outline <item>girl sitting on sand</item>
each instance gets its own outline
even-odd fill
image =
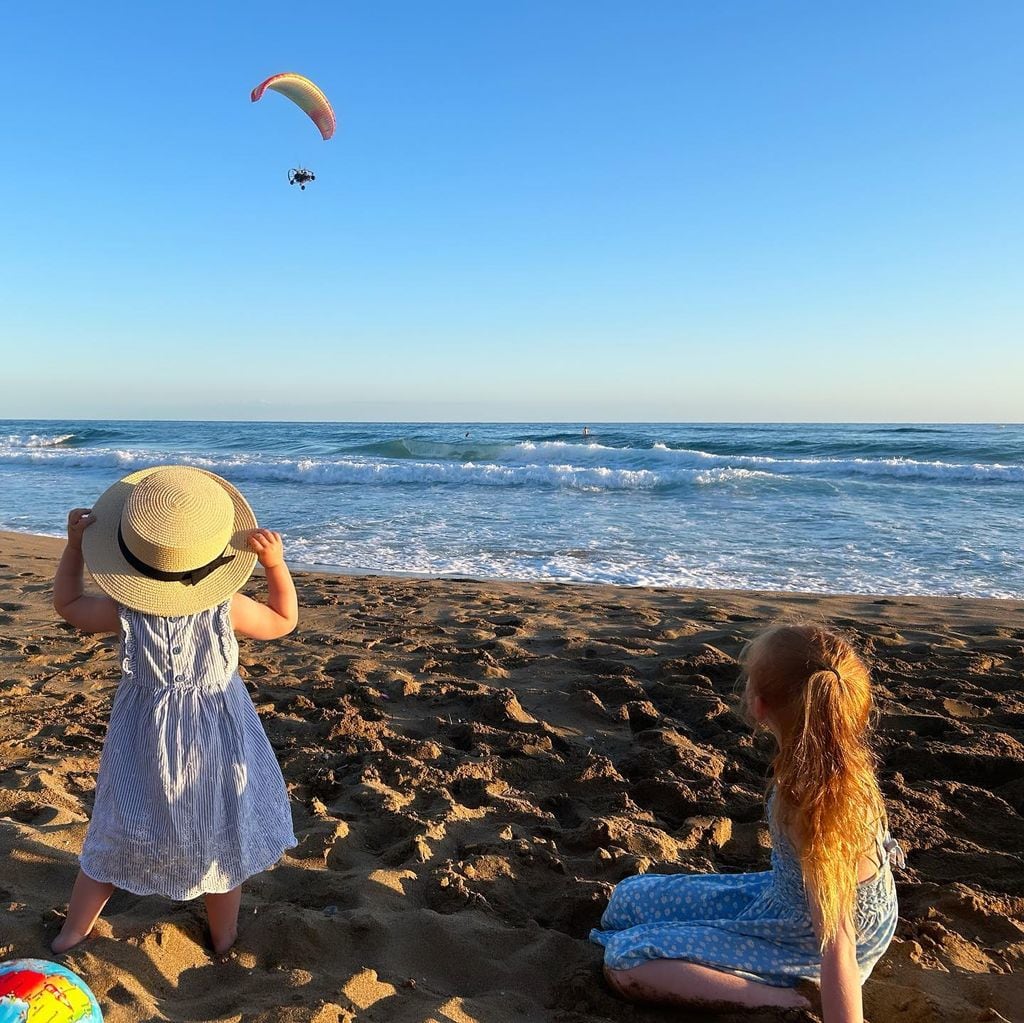
[[[132,473],[107,490],[93,507],[69,512],[68,543],[54,578],[54,607],[68,622],[86,632],[120,632],[122,678],[115,697],[99,769],[94,806],[65,923],[50,947],[59,954],[88,936],[115,887],[184,901],[204,894],[213,950],[220,955],[235,942],[242,881],[274,864],[285,849],[296,845],[284,781],[270,744],[239,675],[236,635],[269,640],[289,634],[297,622],[297,599],[278,534],[258,527],[249,505],[233,486],[211,473],[190,467],[166,466]],[[267,574],[267,606],[238,593],[259,559]],[[83,559],[96,583],[108,596],[83,596]]]
[[[731,875],[641,875],[625,879],[616,887],[593,940],[605,947],[605,972],[611,986],[626,998],[672,1004],[718,1003],[727,1005],[805,1007],[810,1003],[794,989],[801,981],[819,982],[825,1023],[859,1023],[863,1018],[861,986],[893,937],[898,907],[889,861],[903,862],[900,848],[890,837],[868,740],[872,701],[868,670],[850,645],[837,635],[812,625],[779,625],[750,642],[741,658],[746,677],[743,709],[756,726],[768,728],[778,743],[766,807],[772,838],[772,870],[762,873]]]

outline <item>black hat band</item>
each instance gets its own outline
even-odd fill
[[[163,582],[180,582],[189,586],[199,583],[219,567],[233,560],[235,555],[227,555],[223,553],[203,566],[183,572],[167,572],[154,568],[135,556],[126,545],[119,523],[117,537],[120,550],[129,565],[148,578]]]

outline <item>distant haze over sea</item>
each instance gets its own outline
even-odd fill
[[[289,561],[338,569],[665,586],[873,593],[1024,597],[1024,561],[1019,554],[1024,511],[1024,425],[622,424],[564,424],[493,424],[0,421],[0,528],[60,535],[69,507],[88,504],[111,483],[133,469],[168,463],[194,464],[222,475],[245,492],[262,523],[284,532]]]

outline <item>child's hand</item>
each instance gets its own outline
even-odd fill
[[[267,529],[260,528],[253,531],[249,537],[248,542],[251,549],[256,552],[260,563],[266,570],[284,564],[283,545],[281,534]]]
[[[68,540],[68,546],[81,551],[82,535],[85,529],[96,520],[89,509],[77,508],[69,511],[67,528]]]
[[[233,628],[240,634],[255,639],[275,639],[286,635],[295,628],[298,618],[297,598],[293,581],[284,561],[281,533],[258,527],[249,534],[248,545],[257,555],[259,561],[267,572],[266,576],[268,596],[266,604],[261,604],[239,593],[233,596],[231,612]]]

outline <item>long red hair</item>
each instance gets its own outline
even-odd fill
[[[815,624],[783,624],[772,627],[751,642],[740,657],[747,677],[747,697],[760,696],[778,732],[779,748],[771,769],[776,811],[788,835],[799,835],[799,848],[806,887],[820,909],[822,946],[835,938],[844,917],[855,909],[859,858],[871,848],[879,826],[885,823],[885,809],[876,776],[870,738],[873,704],[868,666],[844,638]]]

